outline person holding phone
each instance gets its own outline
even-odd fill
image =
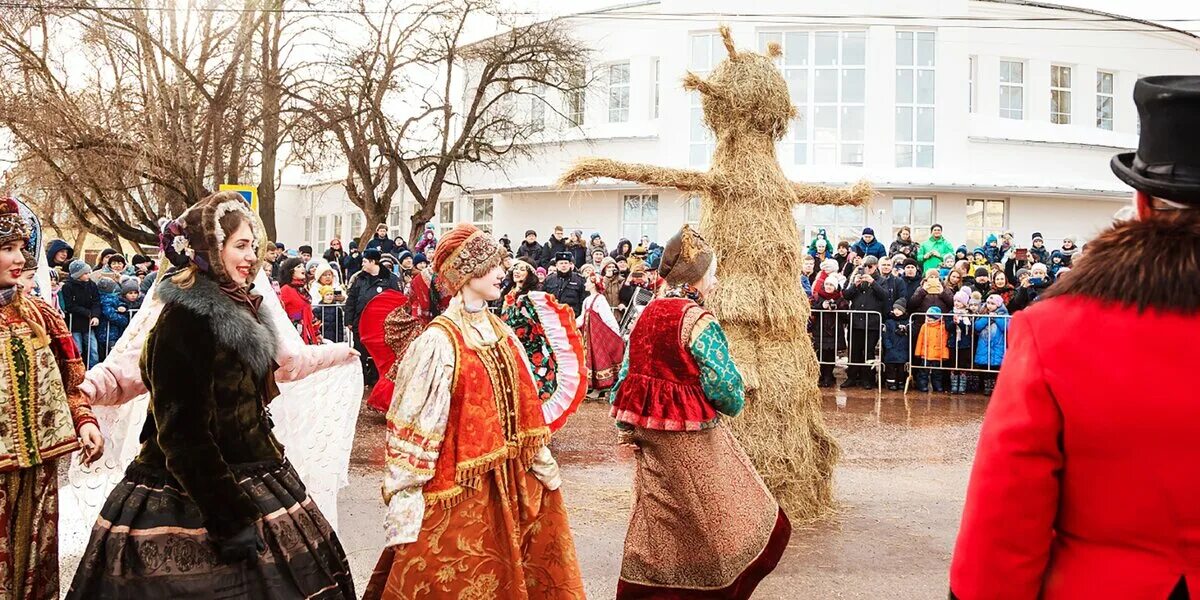
[[[1049,288],[1052,283],[1046,265],[1037,262],[1030,270],[1027,277],[1020,280],[1020,285],[1013,294],[1011,300],[1008,304],[1009,312],[1014,314],[1028,307],[1038,300],[1041,295]]]

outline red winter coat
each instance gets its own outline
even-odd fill
[[[310,298],[305,291],[289,284],[281,286],[280,293],[280,299],[285,312],[293,324],[297,326],[302,339],[306,344],[315,345],[321,343],[321,338],[314,325],[314,316]]]
[[[1196,391],[1194,358],[1200,338],[1200,272],[1200,221],[1187,226],[1162,229],[1147,223],[1120,224],[1090,244],[1081,266],[1040,301],[1014,318],[1004,364],[984,421],[950,573],[952,594],[961,600],[1075,600],[1166,600],[1182,576],[1186,577],[1192,598],[1200,598],[1200,395]],[[1138,270],[1111,269],[1113,259],[1134,249],[1149,253]]]

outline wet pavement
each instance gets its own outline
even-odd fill
[[[823,409],[829,426],[843,447],[843,458],[834,477],[839,513],[813,528],[795,531],[779,568],[759,586],[755,599],[884,599],[945,598],[947,589],[947,571],[986,399],[981,396],[959,396],[863,390],[825,390]],[[551,446],[562,467],[564,493],[589,598],[613,598],[631,497],[633,453],[617,447],[606,404],[590,399],[556,436]],[[351,461],[350,486],[340,494],[340,535],[361,593],[382,547],[382,505],[379,492],[385,440],[385,422],[381,414],[363,409]]]

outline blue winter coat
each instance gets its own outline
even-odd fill
[[[909,361],[909,348],[908,319],[890,319],[885,321],[884,332],[882,338],[884,350],[883,361],[888,364],[903,364]]]
[[[127,306],[116,292],[100,294],[101,315],[96,332],[97,342],[104,348],[111,349],[127,327],[131,316]],[[126,307],[126,313],[116,310],[121,307]]]
[[[990,264],[995,264],[1001,262],[1002,253],[998,245],[998,239],[996,238],[995,234],[990,234],[983,247],[983,252],[989,263]],[[991,245],[993,244],[997,244],[996,246]]]
[[[322,322],[322,336],[326,339],[336,343],[340,343],[345,341],[345,330],[346,324],[344,314],[341,305],[332,305],[318,304],[313,306],[314,312],[314,317]]]
[[[984,367],[997,368],[1001,366],[1005,354],[1007,329],[1011,320],[1008,316],[1008,312],[1004,307],[1000,307],[996,312],[990,315],[980,315],[976,317],[975,324],[978,340],[975,355],[975,365]]]
[[[956,350],[967,349],[971,347],[972,340],[971,323],[974,321],[975,317],[971,315],[959,315],[966,316],[971,320],[956,325],[953,318],[957,315],[949,314],[945,318],[947,332],[948,336],[947,341],[947,346],[952,350]]]
[[[877,238],[872,240],[868,245],[862,238],[851,246],[851,250],[861,257],[870,256],[874,256],[881,258],[887,256],[887,249]]]

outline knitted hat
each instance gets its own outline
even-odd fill
[[[456,294],[472,279],[486,275],[493,268],[499,266],[505,254],[503,250],[488,234],[469,224],[458,224],[444,237],[434,252],[433,265],[435,273],[442,278],[451,293]]]
[[[29,224],[21,215],[17,201],[11,198],[2,198],[0,202],[0,246],[14,240],[28,240],[30,236]]]
[[[862,232],[862,235],[872,235],[873,237],[874,233],[873,228],[869,227],[865,227]]]
[[[77,280],[86,275],[92,272],[92,267],[82,260],[73,260],[70,264],[68,268],[70,279]]]
[[[932,316],[938,316],[942,315],[942,309],[937,306],[932,306],[927,309],[927,315]]]
[[[324,298],[324,296],[334,294],[334,287],[330,285],[322,285],[318,287],[318,293],[321,298]]]
[[[130,292],[140,292],[140,288],[141,282],[135,277],[126,277],[121,281],[120,288],[120,293],[123,295]]]
[[[602,236],[597,232],[593,232],[590,236],[590,240],[593,241]]]
[[[713,250],[700,234],[686,224],[677,233],[668,240],[659,267],[659,271],[669,285],[690,284],[698,282],[707,274],[715,258]]]
[[[525,231],[525,237],[527,237],[531,235],[536,236],[537,234],[535,230],[531,229]]]
[[[986,267],[977,267],[974,272],[974,277],[988,277],[988,271]]]
[[[280,242],[275,242],[274,245],[275,248],[282,251],[286,249],[286,245]]]
[[[962,288],[956,293],[953,298],[955,302],[964,304],[968,304],[971,298],[970,292],[966,288]]]
[[[426,264],[430,263],[427,257],[424,253],[419,252],[413,255],[413,262],[414,266],[422,263]]]
[[[1040,232],[1036,232],[1032,234],[1032,240],[1036,241],[1037,240],[1042,239],[1044,242],[1044,238]]]
[[[97,287],[101,293],[115,293],[119,288],[118,282],[108,277],[98,277],[96,283]]]
[[[178,268],[194,265],[217,281],[229,280],[229,275],[225,273],[220,254],[226,235],[220,221],[235,213],[241,216],[250,226],[254,249],[257,259],[251,268],[249,280],[253,280],[262,264],[266,245],[265,230],[259,217],[251,211],[242,196],[236,192],[219,192],[203,199],[192,206],[176,219],[165,223],[160,236],[160,246],[169,262]]]
[[[315,258],[308,261],[305,266],[306,270],[314,270],[319,268],[324,263],[323,259]]]
[[[547,273],[546,269],[542,267],[537,267],[535,271],[536,274],[540,277],[545,277]]]

